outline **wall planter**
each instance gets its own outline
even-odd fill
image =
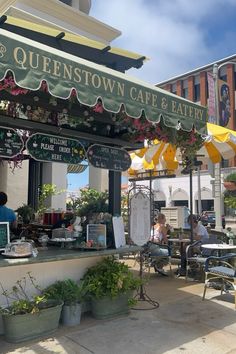
[[[232,181],[224,181],[224,183],[223,183],[225,188],[228,190],[232,191],[236,190],[236,182]]]
[[[11,343],[17,343],[36,338],[46,335],[50,334],[58,328],[61,311],[63,303],[55,302],[51,301],[50,304],[51,307],[42,308],[40,311],[33,314],[30,313],[15,315],[2,314],[3,321],[4,331],[4,336],[5,340]]]
[[[99,299],[95,299],[95,298],[91,300],[91,304],[92,314],[94,318],[99,319],[106,319],[111,318],[115,316],[127,314],[129,313],[129,308],[128,301],[131,296],[130,291],[129,293],[125,293],[121,294],[114,298],[108,297],[109,296]]]
[[[72,326],[79,325],[81,320],[81,304],[79,303],[75,304],[69,305],[63,305],[61,314],[61,318],[60,320],[62,324],[68,326]]]

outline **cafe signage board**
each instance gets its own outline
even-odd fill
[[[26,143],[26,147],[30,156],[34,159],[40,161],[56,162],[70,164],[75,165],[79,163],[84,160],[85,156],[85,151],[82,145],[79,141],[74,139],[70,139],[66,137],[43,134],[36,133],[30,136]]]
[[[126,171],[131,165],[131,160],[130,156],[128,152],[122,149],[96,144],[94,144],[88,148],[87,155],[89,163],[95,167],[109,170],[118,171]]]
[[[87,235],[86,239],[88,243],[88,241],[93,241],[93,245],[106,248],[106,225],[104,224],[88,224],[87,227]]]
[[[10,235],[9,226],[9,222],[0,222],[0,250],[4,250],[6,245],[10,242]]]
[[[15,157],[16,156],[21,153],[22,149],[23,151],[24,143],[22,138],[14,129],[8,128],[0,127],[0,157],[11,158]]]

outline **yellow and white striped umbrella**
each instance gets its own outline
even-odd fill
[[[157,169],[159,163],[164,168],[171,170],[176,170],[181,160],[181,155],[179,150],[171,144],[155,140],[152,146],[137,150],[130,154],[132,161],[131,167],[128,171],[129,175],[135,175],[139,171]],[[208,133],[203,144],[202,148],[198,151],[198,155],[201,155],[200,159],[206,162],[210,159],[214,163],[220,162],[222,158],[225,159],[229,159],[235,156],[236,152],[236,132],[232,130],[216,125],[207,122],[207,127]]]

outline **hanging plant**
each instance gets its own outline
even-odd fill
[[[204,140],[202,136],[196,132],[194,128],[189,132],[181,129],[177,129],[166,126],[162,120],[156,124],[151,123],[143,116],[139,119],[134,119],[128,116],[123,112],[119,116],[119,120],[122,121],[123,119],[123,124],[127,126],[128,134],[126,133],[128,139],[135,142],[143,142],[144,140],[148,140],[149,144],[152,145],[154,140],[157,139],[162,142],[171,144],[177,148],[179,148],[182,156],[182,162],[184,166],[190,166],[196,156],[197,151],[203,146]]]

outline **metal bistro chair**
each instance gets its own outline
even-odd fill
[[[147,241],[149,242],[146,244],[147,254],[148,252],[149,263],[151,267],[154,267],[154,269],[157,273],[159,266],[161,269],[163,265],[169,265],[170,271],[171,272],[172,272],[171,263],[171,248],[167,245],[155,243],[151,241]],[[158,246],[163,249],[167,249],[168,250],[168,254],[167,256],[163,255],[157,255],[151,254],[154,252],[155,254],[155,246]]]
[[[199,272],[200,275],[202,271],[203,271],[207,257],[211,256],[214,251],[214,250],[207,249],[203,249],[202,250],[201,245],[206,244],[218,244],[223,243],[222,241],[218,239],[216,235],[210,235],[209,239],[208,240],[203,242],[201,241],[196,241],[192,244],[187,246],[186,249],[186,283],[188,280],[189,272],[190,270],[194,270]],[[194,255],[195,252],[196,251],[200,252],[195,254]]]
[[[236,308],[236,269],[235,265],[236,257],[236,253],[232,253],[221,257],[217,257],[211,256],[206,259],[205,266],[205,282],[203,295],[202,300],[206,299],[205,298],[206,290],[208,286],[208,283],[216,279],[220,279],[221,281],[221,295],[225,288],[225,282],[233,285],[234,289],[235,305],[235,310]]]

